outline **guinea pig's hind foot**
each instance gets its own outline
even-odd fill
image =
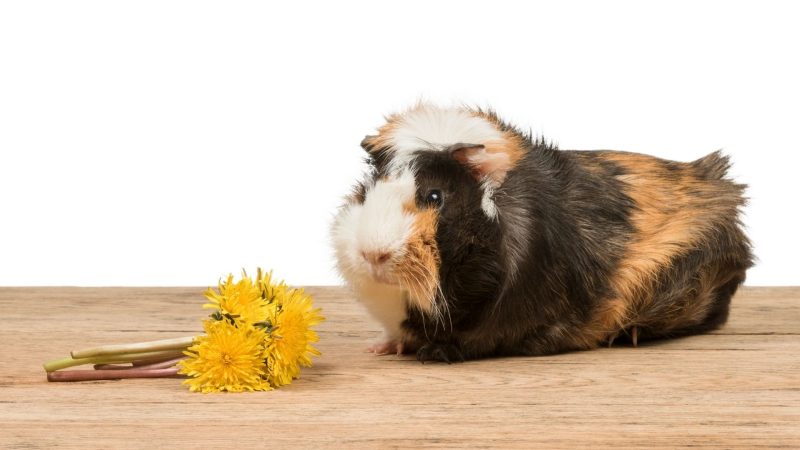
[[[638,347],[638,335],[639,335],[637,326],[632,326],[629,331],[622,330],[627,334],[628,334],[631,340],[633,347]],[[607,337],[607,344],[610,349],[612,347],[615,340],[620,334],[619,331],[612,334]]]
[[[381,356],[393,354],[402,355],[404,348],[402,341],[393,340],[389,340],[376,343],[370,346],[366,350],[366,352],[373,353],[377,356]]]

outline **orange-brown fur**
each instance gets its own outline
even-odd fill
[[[402,280],[402,284],[408,289],[411,300],[424,311],[429,312],[433,310],[436,292],[438,288],[440,257],[435,239],[437,220],[437,212],[433,209],[420,210],[412,200],[404,205],[404,211],[415,215],[414,223],[411,235],[406,243],[405,254],[396,267],[397,274]]]
[[[527,147],[519,134],[508,130],[504,130],[504,125],[494,113],[477,110],[472,112],[472,114],[489,122],[502,133],[503,139],[499,141],[493,141],[482,143],[471,143],[474,144],[482,144],[485,146],[487,153],[496,154],[504,154],[508,159],[508,163],[504,169],[505,173],[514,168],[527,150]],[[498,180],[498,183],[502,183],[502,178]]]
[[[644,155],[611,151],[602,153],[602,157],[623,167],[626,173],[617,177],[624,184],[626,193],[634,202],[636,207],[630,218],[637,232],[611,281],[614,295],[596,309],[591,321],[583,333],[575,338],[583,346],[590,347],[633,326],[658,329],[665,334],[671,329],[699,323],[706,317],[713,298],[713,289],[725,283],[733,276],[727,271],[718,271],[713,267],[704,268],[698,275],[700,286],[691,297],[678,298],[672,308],[672,314],[664,315],[662,310],[656,317],[650,314],[659,273],[669,267],[676,258],[703,244],[714,227],[726,225],[720,221],[735,220],[743,201],[739,192],[718,179],[707,178],[697,166],[690,163],[672,163],[673,170],[666,169],[658,159]],[[720,280],[720,273],[729,279]]]
[[[367,136],[362,144],[371,151],[381,148],[388,148],[392,145],[391,140],[394,133],[398,126],[401,119],[400,115],[397,114],[386,117],[386,123],[379,128],[378,129],[378,135],[371,136]]]

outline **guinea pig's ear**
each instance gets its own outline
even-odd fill
[[[364,138],[361,142],[361,146],[365,151],[370,152],[373,150],[374,146],[374,139],[378,137],[377,135],[368,135],[364,137]]]
[[[490,152],[484,145],[478,144],[472,144],[461,143],[450,146],[448,149],[452,157],[462,164],[469,168],[473,176],[477,181],[481,182],[485,180],[490,182],[493,186],[499,186],[504,180],[507,173],[513,166],[511,159],[507,153],[503,152]]]

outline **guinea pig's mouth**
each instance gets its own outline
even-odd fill
[[[392,276],[386,272],[382,271],[371,270],[370,273],[372,278],[376,281],[382,284],[397,286],[400,284],[396,277]]]

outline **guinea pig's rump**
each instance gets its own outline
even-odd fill
[[[718,327],[726,320],[730,299],[744,279],[746,270],[752,263],[749,243],[741,228],[738,209],[744,204],[744,186],[724,178],[729,165],[728,158],[716,152],[691,163],[681,163],[633,153],[601,151],[594,156],[609,161],[621,168],[616,178],[621,181],[623,191],[633,202],[630,219],[634,229],[620,261],[609,282],[615,295],[597,307],[582,336],[586,343],[603,339],[603,335],[614,329],[622,331],[636,329],[639,338],[675,336],[705,331]],[[582,164],[590,164],[592,159],[583,153]]]

